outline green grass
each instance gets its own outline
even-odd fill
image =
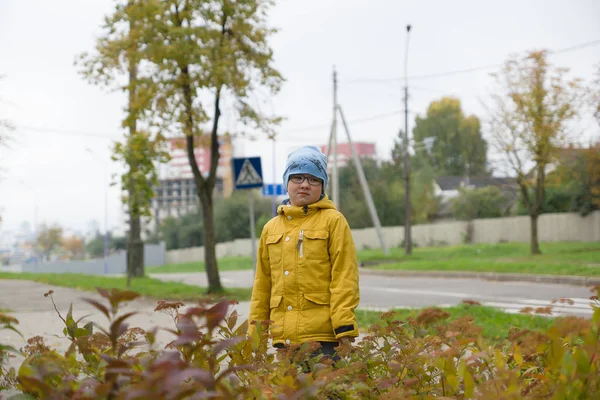
[[[148,273],[180,273],[201,272],[205,272],[205,265],[203,261],[199,261],[195,262],[191,262],[178,264],[167,264],[162,266],[146,268]],[[225,257],[218,260],[219,271],[228,271],[251,270],[253,269],[252,257]]]
[[[97,287],[106,288],[110,288],[127,289],[125,277],[109,277],[93,275],[75,274],[66,273],[62,274],[5,273],[0,273],[0,279],[19,279],[32,281],[87,291],[95,291]],[[155,279],[146,277],[133,279],[129,289],[137,292],[145,297],[160,300],[169,300],[196,301],[202,298],[207,298],[206,288],[199,287],[176,282],[165,282]],[[251,293],[251,288],[231,288],[226,290],[218,296],[211,296],[217,298],[226,298],[232,300],[245,301],[250,299]]]
[[[574,261],[584,263],[600,262],[600,242],[558,242],[556,243],[542,243],[540,247],[543,255],[531,256],[529,252],[529,244],[523,243],[478,244],[454,246],[413,248],[413,256],[405,257],[403,248],[396,248],[390,249],[390,254],[386,255],[380,250],[364,250],[358,252],[359,261],[396,260],[400,261],[413,260],[462,259],[476,257],[480,259],[496,259],[503,258],[532,259],[546,261]]]
[[[440,260],[409,261],[400,263],[384,264],[377,266],[378,269],[408,270],[413,271],[461,271],[484,272],[507,273],[562,275],[585,276],[600,276],[600,268],[598,267],[567,263],[563,264],[557,264],[544,262],[528,261],[524,262],[514,261],[509,262],[489,260],[460,259],[444,261]]]
[[[390,248],[390,254],[386,255],[380,250],[364,250],[357,253],[359,261],[367,263],[373,268],[415,271],[467,271],[484,272],[592,276],[600,276],[600,243],[560,242],[558,243],[541,243],[542,255],[534,256],[529,255],[529,243],[508,243],[416,248],[413,255],[406,257],[403,248]],[[146,269],[148,273],[176,273],[205,272],[204,261],[166,265]],[[253,267],[251,257],[225,257],[218,260],[220,271],[251,270]]]
[[[545,331],[551,327],[554,323],[555,319],[536,315],[516,314],[509,314],[495,308],[483,306],[477,306],[460,305],[442,309],[450,314],[448,321],[454,320],[464,316],[471,315],[474,319],[474,324],[482,328],[482,336],[486,339],[494,343],[498,343],[506,339],[509,331],[512,327],[540,331]],[[381,312],[361,310],[356,311],[357,321],[360,327],[367,327],[377,323],[381,323]],[[401,320],[405,320],[410,316],[416,317],[423,310],[417,309],[396,309],[395,319]],[[436,333],[432,329],[431,333]]]
[[[529,244],[515,243],[454,246],[430,248],[415,248],[413,256],[405,256],[402,249],[391,249],[391,254],[386,256],[380,250],[368,250],[359,253],[359,260],[368,262],[387,261],[374,267],[380,269],[386,269],[414,271],[464,271],[510,273],[589,276],[600,276],[600,243],[561,242],[563,243],[545,243],[541,245],[542,255],[533,256],[529,254]]]

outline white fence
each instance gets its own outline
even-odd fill
[[[540,216],[538,223],[538,234],[541,242],[573,241],[586,242],[600,241],[600,211],[596,211],[584,217],[574,213],[565,213],[547,214]],[[526,216],[473,220],[472,243],[528,242],[530,235],[530,218]],[[459,245],[464,242],[468,223],[464,221],[452,221],[418,225],[414,225],[412,229],[413,242],[420,246]],[[216,250],[218,258],[228,256],[251,256],[251,239],[239,239],[231,242],[219,243]],[[199,247],[167,251],[166,263],[172,264],[204,260],[204,247]],[[374,228],[351,230],[357,249],[372,249],[381,248]],[[386,242],[389,247],[399,247],[404,240],[404,229],[401,225],[397,227],[384,227],[383,231]]]

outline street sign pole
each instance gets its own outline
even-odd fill
[[[255,227],[254,195],[252,190],[248,190],[249,197],[250,229],[251,244],[252,254],[253,266],[256,267],[257,263],[257,255]]]
[[[252,158],[234,158],[233,163],[235,186],[236,189],[252,189],[262,187],[264,184],[262,174],[262,169],[260,157],[254,157]],[[251,247],[254,270],[255,270],[257,262],[256,233],[254,203],[254,194],[252,190],[248,190],[249,200],[249,215],[250,229]]]

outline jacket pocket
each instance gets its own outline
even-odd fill
[[[304,258],[316,260],[328,260],[329,258],[328,246],[329,238],[329,232],[326,230],[305,230],[304,233],[304,246],[303,254]]]
[[[283,233],[279,234],[272,234],[267,236],[265,243],[267,247],[269,258],[269,263],[272,265],[277,264],[281,261],[282,257],[282,241]]]
[[[318,292],[314,293],[304,293],[301,311],[301,317],[299,323],[299,332],[301,336],[309,339],[312,337],[320,337],[322,338],[334,335],[330,314],[330,293],[326,292]]]
[[[280,307],[282,302],[283,296],[278,295],[274,296],[272,295],[270,299],[270,320],[273,321],[270,327],[270,333],[271,337],[275,338],[279,338],[283,336],[283,332],[284,312]]]
[[[317,293],[304,293],[304,299],[303,303],[302,310],[308,310],[325,306],[329,307],[330,301],[330,292],[321,292]]]

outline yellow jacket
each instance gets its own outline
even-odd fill
[[[355,248],[348,223],[342,214],[336,210],[332,202],[326,197],[306,207],[279,205],[278,215],[266,224],[261,234],[249,317],[250,321],[273,320],[270,330],[274,344],[298,344],[310,341],[326,341],[333,342],[344,336],[358,336],[358,328],[354,312],[359,303],[358,267]],[[250,325],[249,334],[255,329]]]

